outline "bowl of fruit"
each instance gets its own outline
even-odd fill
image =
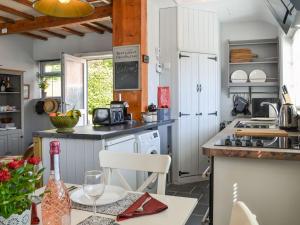
[[[69,133],[74,132],[74,129],[73,129],[77,124],[81,116],[81,112],[78,110],[74,110],[74,109],[64,113],[59,112],[55,113],[49,113],[49,117],[52,124],[57,130],[58,133]]]

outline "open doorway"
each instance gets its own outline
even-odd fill
[[[87,90],[88,94],[88,123],[91,124],[92,122],[92,113],[94,108],[104,107],[108,107],[110,103],[113,99],[113,63],[112,56],[105,56],[105,57],[89,59],[87,62],[88,80],[88,86]]]

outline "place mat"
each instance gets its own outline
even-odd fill
[[[92,225],[96,224],[103,225],[113,225],[115,221],[112,219],[101,217],[97,216],[93,218],[93,216],[91,216],[87,218],[79,223],[77,224],[80,225]]]
[[[97,213],[108,215],[116,216],[123,212],[124,211],[135,202],[138,198],[142,196],[142,194],[130,193],[129,192],[125,198],[114,203],[109,204],[105,205],[97,206]],[[80,204],[75,202],[72,202],[72,208],[75,209],[80,210],[93,212],[93,206],[89,206]]]

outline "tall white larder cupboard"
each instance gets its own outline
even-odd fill
[[[165,86],[170,86],[171,92],[171,98],[172,118],[176,119],[173,131],[173,181],[176,183],[183,183],[196,181],[200,179],[202,174],[209,164],[207,157],[202,154],[201,146],[218,132],[219,127],[220,83],[220,72],[218,59],[219,49],[219,29],[217,17],[215,13],[189,8],[175,7],[160,10],[160,61],[163,69],[160,75],[160,85]]]

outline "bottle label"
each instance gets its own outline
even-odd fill
[[[55,180],[58,181],[60,180],[60,171],[59,160],[59,156],[58,154],[54,154],[54,170]]]

